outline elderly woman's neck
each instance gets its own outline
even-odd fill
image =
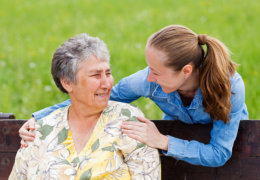
[[[69,109],[68,118],[69,120],[78,121],[84,121],[84,123],[87,123],[89,121],[94,122],[92,121],[97,121],[100,116],[102,112],[103,111],[99,109],[89,108],[85,106],[87,105],[80,104],[78,103],[76,104],[72,102],[72,103]]]
[[[87,107],[81,104],[77,103],[74,103],[72,100],[72,103],[69,109],[68,114],[68,120],[69,128],[71,132],[73,141],[74,142],[77,153],[80,153],[85,146],[92,134],[100,116],[102,112],[101,110],[87,108]]]

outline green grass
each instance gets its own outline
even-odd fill
[[[250,115],[250,119],[260,119],[260,75],[258,71],[260,67],[260,35],[259,31],[260,27],[260,2],[256,1],[231,0],[227,1],[221,0],[202,0],[198,1],[188,0],[177,1],[171,0],[158,1],[154,0],[145,1],[131,0],[90,0],[53,0],[47,1],[29,0],[25,1],[19,0],[0,0],[0,112],[14,113],[19,120],[29,118],[32,112],[65,100],[67,96],[58,91],[53,82],[50,73],[51,58],[56,48],[63,42],[74,35],[85,32],[93,36],[98,36],[106,42],[111,53],[111,63],[115,84],[122,78],[146,67],[144,50],[147,38],[153,33],[165,26],[171,24],[183,24],[190,28],[197,33],[205,33],[219,39],[227,45],[232,52],[232,59],[240,65],[237,70],[243,77],[246,88],[246,102]],[[142,98],[134,103],[140,107],[149,119],[159,119],[163,113],[149,100]]]

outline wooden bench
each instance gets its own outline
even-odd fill
[[[162,168],[162,179],[165,180],[260,180],[260,121],[256,120],[243,120],[240,124],[238,135],[234,145],[232,157],[224,166],[216,168],[198,166],[194,166],[182,161],[178,161],[171,157],[161,156]],[[16,152],[20,145],[20,139],[18,135],[18,130],[25,121],[24,120],[4,119],[0,119],[0,180],[7,179],[12,168]],[[156,125],[162,133],[171,135],[188,140],[198,140],[205,143],[209,142],[210,136],[210,131],[213,124],[203,125],[198,124],[194,125],[189,125],[176,121],[168,121],[154,120]]]

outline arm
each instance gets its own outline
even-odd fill
[[[33,141],[35,136],[34,137],[34,133],[32,132],[35,128],[35,121],[38,120],[39,120],[48,115],[55,110],[56,110],[63,107],[70,105],[71,103],[70,99],[59,104],[53,105],[55,106],[48,107],[39,111],[36,112],[32,114],[33,118],[30,119],[26,122],[23,125],[19,130],[19,134],[22,139],[21,142],[21,149],[22,147],[26,147],[29,145],[25,142],[28,141]]]
[[[69,105],[71,104],[70,98],[69,100],[67,100],[61,103],[53,105],[53,106],[45,108],[39,111],[33,113],[32,116],[37,120],[39,120],[48,115],[55,110]]]
[[[161,167],[159,154],[157,149],[154,149],[133,139],[124,134],[120,137],[120,147],[124,157],[126,163],[129,169],[129,171],[131,175],[131,179],[136,180],[136,179],[140,180],[145,179],[152,179],[157,180],[161,179]],[[139,113],[135,114],[132,111],[131,115],[136,117],[139,116],[143,117],[143,115],[139,110]]]
[[[142,96],[147,97],[149,96],[150,92],[150,84],[147,80],[147,77],[149,73],[149,69],[148,67],[135,73],[131,75],[120,80],[118,84],[114,86],[111,92],[111,95],[110,100],[118,101],[122,102],[129,103],[137,99]]]
[[[227,160],[231,157],[233,144],[237,135],[240,120],[247,118],[247,113],[245,103],[245,94],[244,85],[242,80],[240,76],[232,80],[232,93],[231,100],[232,108],[229,117],[231,121],[224,125],[223,121],[217,121],[213,122],[213,128],[211,132],[211,139],[209,144],[204,144],[197,141],[188,141],[169,136],[169,142],[168,151],[162,151],[165,155],[174,157],[174,158],[188,162],[195,165],[200,165],[214,167],[221,166],[225,164]]]
[[[137,99],[142,96],[147,97],[149,96],[150,92],[150,84],[147,80],[147,77],[149,73],[149,69],[148,67],[120,80],[118,84],[114,86],[111,92],[110,100],[118,101],[122,102],[126,102],[128,103],[133,101]],[[68,100],[50,107],[48,107],[39,111],[35,112],[32,116],[37,120],[39,120],[46,116],[55,110],[69,105],[71,104],[71,100]]]
[[[149,74],[149,70],[150,69],[146,68],[133,74],[127,77],[122,79],[116,86],[114,86],[112,90],[110,99],[115,101],[126,102],[131,102],[137,99],[141,96],[145,96],[145,97],[149,96],[150,88],[150,84],[147,80],[148,72]],[[68,100],[50,107],[48,107],[36,112],[31,115],[37,120],[39,120],[46,116],[55,110],[69,105],[70,105],[72,101]]]

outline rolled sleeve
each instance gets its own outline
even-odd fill
[[[169,139],[168,150],[163,150],[162,153],[167,156],[172,156],[179,160],[180,159],[182,159],[184,154],[185,145],[185,141],[181,139],[173,137],[168,135]]]

